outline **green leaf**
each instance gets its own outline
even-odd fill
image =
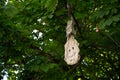
[[[75,13],[76,18],[78,19],[85,18],[86,17],[86,13]]]
[[[120,15],[117,15],[112,17],[113,21],[114,21],[116,22],[120,20]]]
[[[58,1],[59,0],[53,0],[55,1],[51,0],[41,0],[41,3],[45,6],[43,7],[47,8],[48,12],[50,11],[51,12],[52,10],[52,13],[55,9],[57,5]]]
[[[105,19],[102,19],[99,23],[98,25],[99,29],[104,29],[105,28],[105,24],[104,23]]]
[[[51,70],[53,68],[57,65],[53,63],[48,63],[50,64],[44,64],[40,65],[40,69],[45,72],[48,72],[50,68]]]
[[[110,18],[106,20],[105,23],[102,23],[106,26],[110,26],[113,21],[113,20],[114,19]]]
[[[115,8],[114,7],[111,11],[112,15],[113,14],[117,13],[118,10]]]
[[[16,13],[17,15],[18,10],[13,6],[5,6],[5,10],[4,11],[7,16],[11,18],[15,16]]]

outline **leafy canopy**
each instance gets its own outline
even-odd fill
[[[119,35],[120,29],[120,0],[7,0],[1,0],[0,3],[0,78],[1,80],[5,74],[9,80],[66,80],[119,80],[120,78],[119,65],[120,67],[120,33]],[[71,18],[69,17],[74,17],[75,24],[74,26],[76,30],[76,38],[80,44],[79,49],[80,47],[80,52],[81,58],[78,64],[71,66],[67,65],[64,60],[64,45],[66,41],[66,33],[65,28],[66,30],[67,21]],[[72,10],[71,8],[72,16],[67,7],[67,3],[71,4]]]

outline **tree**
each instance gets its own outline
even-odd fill
[[[120,63],[120,40],[119,36],[120,28],[120,1],[118,0],[61,0],[9,0],[6,3],[6,0],[2,0],[0,3],[0,78],[2,79],[4,75],[7,75],[9,80],[58,80],[97,80],[116,80],[120,79],[120,67],[119,69]],[[64,45],[66,41],[66,33],[65,29],[68,21],[72,16],[75,24],[74,26],[76,30],[76,38],[80,44],[79,49],[80,47],[80,54],[81,58],[78,64],[71,66],[67,65],[64,60]],[[71,5],[71,10],[67,9],[67,4]]]

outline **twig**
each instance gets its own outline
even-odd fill
[[[57,64],[60,62],[59,60],[54,58],[53,56],[49,54],[44,52],[45,51],[40,50],[39,47],[37,47],[33,45],[32,45],[29,47],[37,51],[38,51],[39,54],[43,56],[47,57],[53,62]]]
[[[106,34],[101,32],[101,34],[105,36],[111,40],[116,46],[117,47],[120,49],[120,44],[113,39],[109,34]]]
[[[72,7],[69,3],[65,4],[67,5],[68,12],[71,17],[75,23],[79,33],[81,38],[84,39],[83,35],[82,34],[81,27],[80,29],[81,25],[80,27],[79,24],[73,13]]]
[[[120,46],[110,35],[106,34],[107,37],[119,48],[120,48]]]

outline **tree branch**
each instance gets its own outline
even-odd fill
[[[67,2],[66,6],[67,5],[68,12],[71,17],[75,23],[77,28],[80,35],[80,38],[84,39],[83,34],[82,36],[82,31],[80,27],[81,27],[78,22],[73,13],[73,10],[71,4]]]
[[[45,51],[40,50],[39,47],[37,47],[33,45],[32,45],[29,47],[35,50],[41,55],[47,57],[53,62],[57,64],[60,62],[59,60],[54,58],[53,56],[49,54],[44,52]]]
[[[120,44],[117,43],[110,35],[106,34],[106,36],[117,46],[120,50]]]
[[[116,46],[116,48],[117,46],[119,50],[120,48],[120,44],[113,39],[109,34],[106,34],[101,32],[101,34],[105,36],[113,42]]]

